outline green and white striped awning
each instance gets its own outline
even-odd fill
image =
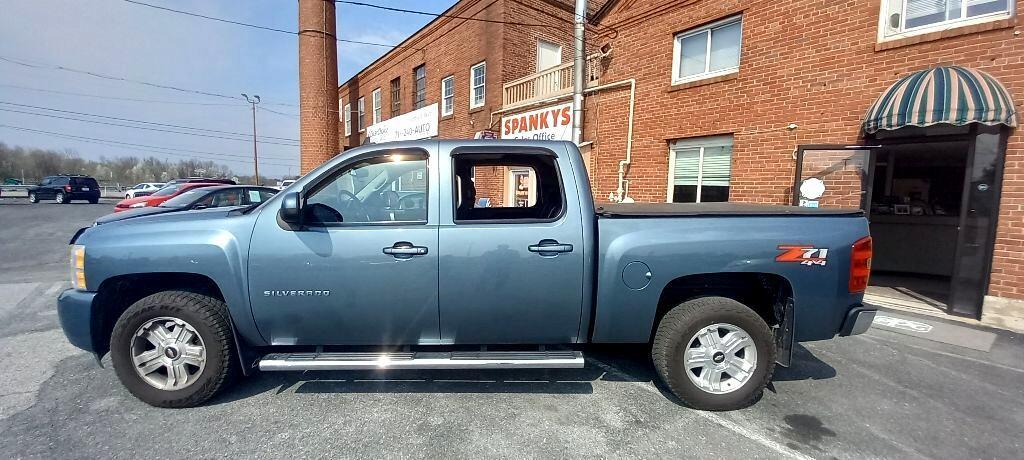
[[[892,130],[908,126],[928,126],[937,124],[966,125],[972,123],[991,125],[1001,124],[1013,127],[1017,126],[1016,111],[1009,93],[1006,88],[990,75],[981,71],[957,66],[939,67],[913,73],[900,79],[881,95],[870,107],[863,123],[864,132],[874,133],[880,130]]]

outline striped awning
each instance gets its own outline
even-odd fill
[[[990,75],[982,71],[956,66],[947,66],[916,72],[902,78],[885,91],[870,107],[863,122],[864,132],[872,133],[882,130],[892,130],[908,126],[928,126],[937,124],[966,125],[972,123],[991,125],[1001,124],[1013,127],[1017,126],[1016,111],[1009,93],[1006,88]]]

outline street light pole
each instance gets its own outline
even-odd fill
[[[256,105],[260,102],[260,98],[257,94],[251,98],[246,94],[242,92],[242,96],[251,104],[252,111],[253,131],[253,149],[254,161],[255,181],[255,185],[260,185],[260,177],[258,167],[257,138],[256,115]]]

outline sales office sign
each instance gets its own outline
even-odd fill
[[[572,140],[572,120],[573,114],[571,102],[559,105],[522,113],[502,117],[501,139],[556,140]]]
[[[370,143],[379,143],[406,140],[416,140],[438,136],[439,104],[433,104],[393,118],[376,123],[366,128],[367,136]]]

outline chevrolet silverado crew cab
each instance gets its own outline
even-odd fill
[[[727,410],[752,404],[767,385],[777,361],[787,366],[793,341],[822,340],[866,331],[875,312],[861,304],[870,271],[871,245],[867,223],[860,211],[732,204],[623,204],[595,207],[583,157],[572,143],[498,140],[428,140],[363,146],[341,153],[266,202],[243,208],[162,214],[123,220],[80,230],[71,241],[71,288],[57,301],[61,323],[69,342],[100,357],[109,352],[116,375],[132,394],[155,407],[197,406],[225,388],[234,377],[259,371],[516,368],[582,368],[590,344],[647,343],[657,375],[684,404],[700,409]]]

